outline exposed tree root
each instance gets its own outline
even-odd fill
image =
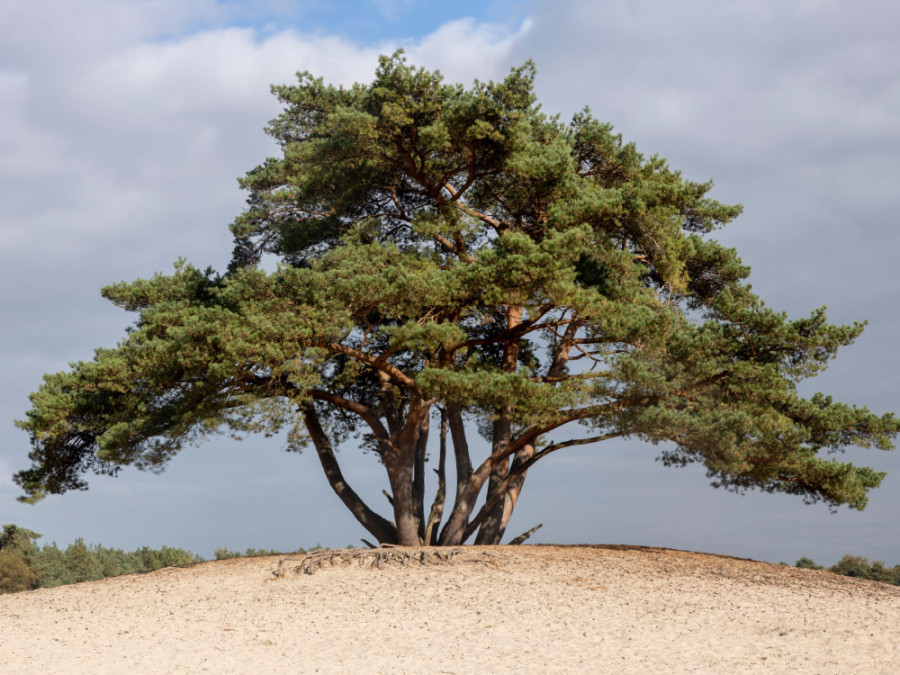
[[[484,551],[472,552],[468,551],[457,559],[460,554],[464,552],[462,548],[417,548],[383,547],[375,549],[349,549],[314,551],[307,554],[300,558],[280,558],[277,570],[272,573],[277,578],[283,578],[290,572],[297,574],[312,574],[325,567],[367,566],[382,569],[387,566],[430,565],[440,565],[462,563],[479,564],[494,568],[498,567],[491,553]]]

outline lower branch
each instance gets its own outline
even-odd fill
[[[514,475],[504,493],[503,502],[503,510],[500,529],[497,539],[498,545],[505,532],[518,499],[526,477],[527,471],[518,469],[535,454],[535,449],[533,445],[529,444],[515,454],[512,464],[511,471]]]
[[[539,524],[532,528],[510,541],[508,545],[521,545],[525,541],[538,530],[543,526],[543,524]]]
[[[461,409],[458,405],[448,403],[446,407],[448,424],[453,446],[456,471],[456,488],[453,507],[450,512],[447,520],[438,538],[439,545],[460,545],[464,528],[476,500],[481,487],[480,481],[476,488],[473,484],[474,478]]]
[[[475,532],[501,498],[505,497],[510,486],[516,479],[522,476],[524,481],[524,475],[533,464],[544,457],[562,448],[599,442],[623,436],[621,432],[592,437],[571,440],[549,445],[538,453],[532,455],[511,469],[504,480],[498,486],[479,511],[475,518],[471,520],[465,529],[460,543],[462,543]]]
[[[331,487],[346,506],[361,524],[381,543],[397,543],[397,531],[392,523],[369,508],[346,482],[342,474],[331,443],[321,426],[317,412],[312,402],[307,402],[302,408],[305,424],[315,447],[321,464]]]
[[[492,463],[487,495],[490,506],[483,519],[475,541],[475,545],[495,545],[499,543],[501,524],[503,513],[503,503],[494,496],[500,497],[505,491],[506,480],[510,469],[510,463],[508,458],[498,459],[498,454],[509,445],[511,426],[508,409],[504,409],[498,416],[493,425],[493,439],[492,458],[497,458]]]

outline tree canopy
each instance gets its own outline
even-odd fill
[[[821,308],[797,320],[768,308],[752,291],[737,253],[708,237],[742,210],[710,199],[711,184],[688,181],[658,156],[646,157],[585,110],[566,123],[542,112],[533,92],[535,69],[529,61],[501,82],[446,84],[439,73],[411,67],[400,53],[382,58],[373,82],[342,89],[302,72],[294,85],[272,87],[285,109],[266,129],[282,150],[243,177],[249,207],[231,224],[235,253],[223,274],[178,262],[174,273],[105,287],[105,297],[138,317],[121,343],[44,380],[21,427],[31,435],[33,465],[14,476],[28,501],[86,486],[85,473],[115,474],[121,467],[160,468],[183,447],[224,428],[235,434],[288,432],[289,450],[313,446],[332,488],[361,524],[381,543],[420,544],[500,543],[530,467],[549,455],[572,446],[630,437],[663,444],[662,459],[672,465],[702,462],[714,487],[793,493],[808,501],[862,508],[884,474],[830,457],[852,445],[887,450],[900,427],[896,417],[797,392],[797,383],[822,371],[837,351],[860,335],[864,325],[831,326]],[[362,500],[344,478],[334,449],[341,443],[375,453],[386,471],[392,513],[386,516]],[[437,494],[425,499],[429,438],[437,435]],[[472,428],[487,440],[486,458],[473,458]]]

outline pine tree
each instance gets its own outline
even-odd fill
[[[267,127],[282,151],[245,175],[249,207],[233,222],[234,255],[224,275],[178,262],[174,274],[105,287],[104,297],[139,316],[123,342],[44,380],[21,427],[31,434],[33,466],[15,475],[28,501],[86,486],[85,472],[114,474],[124,465],[159,468],[183,447],[224,426],[237,435],[288,429],[291,450],[313,445],[333,491],[377,541],[406,544],[500,543],[529,471],[539,460],[568,447],[630,437],[667,445],[661,457],[669,465],[702,462],[714,486],[741,491],[752,487],[861,510],[884,474],[826,457],[851,445],[890,450],[899,420],[818,396],[801,398],[796,383],[821,372],[840,347],[854,342],[864,325],[830,326],[822,308],[795,320],[764,305],[746,282],[749,272],[735,253],[708,236],[741,213],[708,197],[713,184],[687,181],[657,156],[646,157],[585,110],[566,123],[542,113],[533,92],[534,66],[528,62],[499,83],[446,84],[438,73],[410,67],[400,53],[382,58],[373,83],[340,89],[302,72],[296,85],[273,87],[285,110]],[[359,497],[343,476],[334,450],[340,443],[376,453],[386,473],[393,518],[382,515]],[[427,449],[432,425],[438,425],[437,494],[425,499]],[[476,461],[470,452],[473,426],[488,442],[489,455]],[[259,263],[275,258],[282,264],[272,273]]]

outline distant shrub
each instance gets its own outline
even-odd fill
[[[30,565],[35,556],[39,553],[39,548],[35,542],[42,536],[37,533],[27,529],[19,527],[13,524],[8,524],[3,526],[2,534],[0,532],[0,550],[14,554]]]
[[[22,558],[13,553],[2,550],[0,554],[0,594],[11,593],[32,589],[36,586],[37,578]]]
[[[135,551],[132,555],[139,572],[152,571],[166,567],[192,564],[203,561],[203,558],[183,549],[164,546],[159,550],[143,547]]]
[[[882,561],[876,561],[870,564],[866,558],[857,556],[846,555],[835,565],[828,569],[834,573],[857,578],[879,581],[896,585],[900,585],[900,565],[888,569]]]
[[[231,559],[235,558],[242,557],[242,553],[235,551],[231,551],[225,547],[214,550],[216,551],[214,552],[215,560],[222,560]]]
[[[823,570],[824,566],[816,564],[811,558],[806,557],[802,557],[797,561],[795,567],[805,569],[819,570]]]
[[[870,564],[867,558],[858,556],[846,555],[836,564],[827,568],[829,572],[845,576],[882,582],[900,586],[900,564],[889,569],[882,561],[875,561]],[[796,562],[796,567],[817,570],[825,569],[823,566],[816,564],[811,558],[804,557]]]

